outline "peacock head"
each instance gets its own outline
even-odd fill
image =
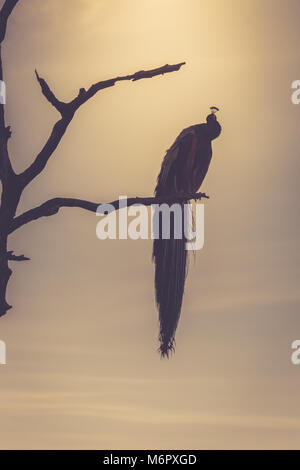
[[[210,106],[211,113],[206,117],[208,133],[210,137],[210,140],[214,140],[216,138],[220,135],[222,129],[221,126],[217,120],[215,113],[220,110],[217,107],[213,106],[211,108]]]

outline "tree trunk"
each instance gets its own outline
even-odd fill
[[[8,264],[9,260],[7,249],[7,245],[10,225],[16,211],[20,197],[22,189],[19,178],[13,173],[8,170],[6,176],[2,184],[2,191],[0,213],[0,317],[4,315],[11,307],[6,300],[6,293],[8,282],[13,271],[10,269]]]

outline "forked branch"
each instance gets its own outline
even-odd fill
[[[161,75],[179,70],[186,62],[182,62],[177,64],[171,65],[167,64],[161,67],[149,70],[142,70],[130,75],[120,76],[107,80],[98,82],[90,86],[88,90],[81,88],[77,96],[71,102],[64,102],[59,100],[51,89],[46,80],[40,77],[37,71],[35,72],[43,94],[48,101],[54,106],[61,115],[61,119],[56,122],[48,139],[43,148],[34,161],[20,176],[24,186],[30,183],[36,176],[42,172],[53,153],[59,144],[63,136],[75,113],[80,107],[83,104],[95,95],[99,91],[106,88],[114,86],[117,81],[135,81]]]

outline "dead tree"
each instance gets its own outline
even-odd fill
[[[55,151],[73,118],[76,111],[99,91],[112,86],[121,81],[136,81],[179,70],[185,61],[174,65],[165,65],[161,67],[149,70],[142,70],[130,75],[120,76],[93,84],[88,89],[80,88],[78,95],[69,102],[60,101],[50,88],[45,79],[41,78],[36,70],[35,74],[43,95],[58,112],[60,116],[54,125],[45,144],[33,161],[22,173],[17,174],[13,169],[8,150],[8,141],[11,136],[11,127],[5,125],[4,104],[1,100],[0,107],[0,179],[2,188],[0,212],[0,316],[4,315],[11,307],[6,300],[7,285],[12,273],[8,262],[15,261],[24,261],[30,259],[23,255],[16,255],[11,251],[7,251],[7,244],[9,235],[27,223],[45,216],[55,215],[63,207],[76,207],[95,212],[100,204],[79,199],[58,197],[47,201],[39,206],[29,210],[20,215],[15,216],[23,189],[32,182],[44,169],[48,161]],[[1,48],[5,37],[8,19],[14,8],[21,0],[5,0],[0,13],[0,81],[4,81],[3,77]],[[138,203],[148,205],[167,201],[167,199],[148,197],[150,198],[128,198],[128,206]],[[178,196],[172,200],[200,199],[205,194],[199,193],[198,194]],[[119,200],[112,203],[117,211],[119,207]]]

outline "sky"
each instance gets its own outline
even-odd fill
[[[97,216],[79,209],[62,209],[58,214],[26,225],[10,237],[8,248],[31,258],[30,262],[14,264],[8,291],[8,302],[14,306],[0,321],[0,339],[7,343],[7,365],[0,365],[0,449],[277,449],[300,448],[300,413],[299,404],[300,366],[291,364],[291,343],[300,337],[299,294],[299,131],[300,107],[291,103],[291,82],[300,78],[299,41],[300,3],[296,0],[56,0],[20,0],[10,19],[3,51],[4,77],[7,89],[6,122],[13,128],[9,148],[15,171],[24,171],[42,147],[57,117],[57,112],[43,97],[34,74],[35,67],[61,100],[70,100],[83,88],[97,81],[173,63],[186,62],[180,71],[137,82],[123,82],[102,91],[80,109],[44,172],[24,191],[18,214],[55,196],[78,197],[104,203],[122,196],[151,196],[165,151],[184,127],[204,121],[211,105],[220,107],[218,118],[224,130],[213,144],[213,161],[201,189],[211,196],[205,203],[205,246],[190,263],[175,356],[162,361],[157,352],[158,321],[154,298],[151,240],[99,240],[96,236]]]

